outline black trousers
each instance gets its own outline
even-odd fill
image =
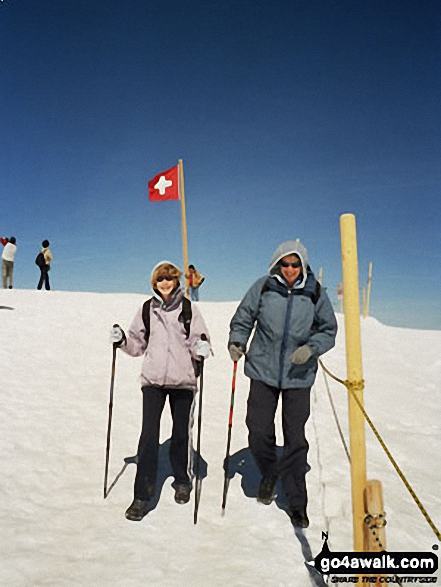
[[[309,446],[305,436],[305,426],[310,414],[310,388],[297,388],[281,390],[267,385],[261,381],[251,380],[246,421],[249,433],[249,447],[263,478],[278,474],[281,478],[283,489],[292,508],[307,507],[307,494],[305,476],[308,469],[307,456]],[[280,393],[282,397],[282,425],[284,441],[283,454],[279,460],[276,454],[276,441],[274,420]]]
[[[160,429],[160,422],[167,395],[169,399],[173,423],[170,450],[170,462],[175,479],[175,483],[189,484],[188,464],[190,447],[190,417],[194,396],[194,391],[185,389],[171,389],[163,387],[142,387],[143,395],[143,418],[141,435],[139,440],[137,473],[135,478],[134,493],[135,499],[148,500],[154,491],[157,476]]]
[[[46,290],[50,290],[50,285],[49,281],[48,268],[44,267],[40,267],[41,274],[40,279],[38,284],[37,287],[38,290],[41,290],[44,282],[45,288]]]

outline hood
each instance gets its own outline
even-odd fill
[[[154,272],[160,265],[165,264],[169,264],[176,268],[176,269],[182,273],[182,271],[177,264],[174,263],[168,260],[163,260],[159,262],[153,267],[153,268],[150,275],[150,281],[152,280]]]
[[[168,311],[172,310],[179,306],[184,296],[184,292],[179,285],[172,293],[170,298],[166,303],[157,291],[153,290],[153,300],[156,305]]]
[[[302,278],[301,282],[295,285],[295,288],[302,288],[305,284],[307,275],[308,259],[306,249],[299,239],[291,240],[281,243],[274,252],[270,262],[269,269],[270,275],[281,275],[278,271],[277,265],[280,260],[287,255],[292,254],[296,254],[300,259],[302,266]]]
[[[178,265],[168,260],[162,260],[155,265],[152,270],[150,276],[150,284],[151,284],[154,272],[161,265],[166,263],[171,265],[175,268],[182,273],[182,272]],[[162,304],[164,303],[161,297],[158,292],[151,287],[151,290],[154,298]],[[172,297],[169,301],[169,303],[176,298],[176,293],[181,291],[181,286],[179,285],[174,291]]]

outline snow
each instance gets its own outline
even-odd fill
[[[322,531],[328,531],[331,551],[353,550],[349,466],[333,417],[323,375],[320,370],[312,394],[312,414],[306,429],[310,444],[308,481],[310,528],[296,534],[285,513],[274,503],[270,506],[259,505],[254,498],[258,476],[248,452],[245,417],[248,383],[240,363],[236,388],[231,452],[233,468],[240,469],[230,483],[225,517],[221,515],[223,472],[231,388],[232,364],[226,349],[229,321],[238,303],[199,303],[212,337],[215,356],[206,362],[203,406],[202,456],[209,470],[203,482],[198,524],[193,525],[193,500],[185,506],[175,504],[165,449],[161,453],[161,490],[157,507],[140,523],[126,521],[124,511],[131,502],[135,465],[123,461],[136,453],[141,421],[140,360],[117,353],[109,481],[113,485],[107,499],[102,499],[112,351],[108,340],[110,327],[116,322],[126,328],[146,296],[134,294],[103,294],[53,291],[3,290],[0,299],[0,449],[2,456],[2,476],[0,486],[0,585],[7,587],[65,587],[91,585],[95,587],[186,586],[283,587],[315,584],[305,564],[309,549],[314,556],[322,549]],[[440,369],[441,332],[410,330],[385,326],[372,318],[362,320],[362,337],[366,410],[436,526],[441,524],[439,454],[441,445]],[[387,518],[387,549],[391,551],[430,551],[438,540],[390,463],[368,426],[366,432],[368,479],[381,479]],[[343,317],[338,314],[340,327],[336,347],[322,358],[327,367],[340,378],[346,378]],[[346,389],[328,379],[342,429],[348,440]],[[170,436],[170,415],[167,407],[162,421],[161,444]],[[280,417],[277,413],[277,430],[280,437]]]

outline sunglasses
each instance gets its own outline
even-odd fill
[[[283,261],[280,262],[281,267],[288,268],[286,267],[299,268],[301,267],[301,262],[299,261],[291,263]]]
[[[166,281],[172,281],[176,278],[169,275],[165,276],[158,276],[156,280],[157,282],[161,282],[165,280]]]

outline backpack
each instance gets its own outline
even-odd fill
[[[41,269],[42,268],[46,265],[46,263],[44,255],[41,251],[37,256],[35,260],[36,265]]]
[[[183,324],[185,332],[185,338],[188,339],[190,334],[190,328],[192,316],[191,302],[184,296],[182,303],[182,311],[178,319]],[[142,317],[145,329],[144,337],[148,345],[150,333],[150,309],[151,303],[153,298],[151,298],[143,304],[142,313]]]

